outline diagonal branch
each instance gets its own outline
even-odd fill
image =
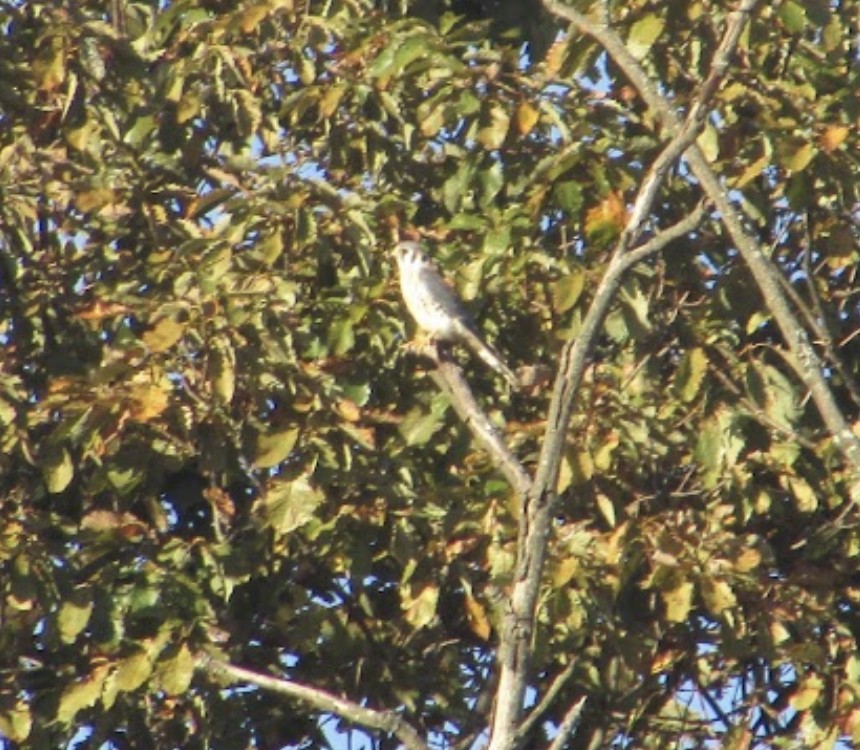
[[[323,690],[287,680],[266,675],[221,661],[208,655],[202,654],[198,656],[197,668],[211,677],[225,679],[231,682],[246,682],[275,693],[299,700],[322,712],[333,714],[365,728],[381,731],[395,736],[407,750],[428,750],[428,746],[415,730],[403,718],[393,711],[380,711],[371,709]]]
[[[428,344],[421,347],[420,354],[433,362],[436,368],[429,372],[439,388],[448,395],[456,412],[478,443],[490,456],[493,463],[503,474],[519,497],[527,497],[531,484],[531,479],[521,464],[508,447],[498,429],[488,417],[477,402],[458,365],[440,351],[436,345]]]
[[[586,702],[586,696],[583,696],[571,705],[558,728],[558,732],[547,750],[562,750],[573,731],[577,725],[581,714]]]
[[[543,718],[546,713],[552,706],[555,700],[563,688],[571,680],[576,668],[576,661],[572,659],[565,669],[555,677],[549,688],[539,702],[517,728],[515,742],[515,746],[521,747],[531,731]]]
[[[706,80],[683,125],[677,123],[668,142],[649,169],[638,191],[630,216],[583,322],[579,337],[564,348],[553,391],[542,448],[534,480],[522,516],[518,541],[518,556],[511,600],[505,613],[498,657],[500,679],[489,750],[510,750],[516,747],[516,730],[521,720],[529,669],[530,652],[541,579],[549,538],[562,454],[576,396],[592,349],[624,274],[631,266],[683,234],[679,228],[689,231],[703,216],[703,207],[696,208],[693,214],[638,248],[629,250],[642,232],[667,174],[680,157],[692,147],[706,117],[707,105],[723,76],[747,19],[748,11],[736,13],[728,24]],[[570,20],[568,10],[577,18],[585,19],[576,11],[551,0],[543,0],[547,10]],[[590,23],[626,54],[626,47],[604,22]],[[636,71],[647,84],[647,78],[636,65]],[[745,0],[751,9],[753,0]]]

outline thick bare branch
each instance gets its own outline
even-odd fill
[[[428,746],[416,731],[396,713],[392,711],[379,711],[371,709],[323,690],[262,674],[221,661],[204,654],[199,656],[197,665],[199,670],[213,677],[227,680],[231,682],[245,682],[275,693],[299,700],[322,712],[333,714],[345,719],[359,726],[392,734],[409,750],[428,750]]]

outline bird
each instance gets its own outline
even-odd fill
[[[514,388],[518,388],[518,378],[507,366],[496,351],[481,338],[474,322],[453,290],[446,282],[423,251],[419,242],[403,241],[396,246],[394,254],[399,268],[401,294],[407,308],[417,325],[435,339],[464,344],[491,369],[500,375]]]

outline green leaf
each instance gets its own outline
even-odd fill
[[[96,704],[100,697],[103,688],[104,682],[108,675],[108,666],[104,665],[95,669],[87,678],[73,682],[64,689],[59,701],[56,718],[57,721],[63,724],[69,724],[73,722],[79,712]]]
[[[447,401],[435,400],[428,413],[419,407],[415,407],[407,413],[398,427],[399,432],[408,446],[418,446],[426,444],[443,425],[443,417],[447,408]]]
[[[324,501],[324,494],[318,489],[312,486],[307,477],[301,476],[293,480],[277,479],[271,481],[254,505],[254,513],[259,517],[280,536],[286,535],[305,525],[314,517],[316,509]]]
[[[683,402],[688,403],[694,399],[699,392],[703,380],[708,366],[708,359],[704,350],[698,346],[686,352],[675,376],[673,387],[675,392]]]
[[[638,60],[642,60],[662,33],[665,26],[665,21],[656,15],[650,14],[640,19],[631,26],[627,41],[627,46],[632,56]]]
[[[807,24],[806,11],[803,5],[793,0],[786,0],[778,6],[779,16],[788,31],[792,33],[798,33],[803,32]]]
[[[510,116],[506,110],[500,105],[491,105],[484,116],[476,137],[477,141],[488,150],[500,149],[506,138],[510,124]]]
[[[552,293],[553,307],[556,313],[561,314],[571,309],[577,302],[584,288],[586,277],[585,271],[581,269],[577,269],[568,273],[552,284]]]
[[[552,195],[554,200],[559,207],[570,214],[576,214],[582,209],[583,203],[583,198],[582,187],[578,181],[567,180],[555,183],[552,189]]]
[[[92,592],[88,589],[77,589],[67,596],[60,608],[57,619],[61,641],[67,644],[73,643],[87,625],[93,610]]]
[[[153,675],[156,685],[168,695],[181,696],[187,692],[194,674],[195,668],[193,656],[186,645],[182,644],[173,654],[159,661]]]
[[[40,461],[40,466],[48,492],[54,494],[60,493],[66,489],[74,476],[74,466],[70,453],[64,448],[59,447],[50,449]]]
[[[261,433],[257,436],[254,454],[254,464],[259,468],[268,468],[278,465],[288,458],[294,449],[300,432],[298,428],[292,425],[281,429],[271,431],[267,433]]]

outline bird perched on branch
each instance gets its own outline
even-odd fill
[[[399,267],[401,292],[407,308],[419,327],[438,340],[465,344],[488,366],[503,377],[515,389],[518,385],[517,376],[505,365],[496,351],[482,340],[473,321],[453,290],[444,280],[416,242],[406,241],[399,243],[394,252]]]

